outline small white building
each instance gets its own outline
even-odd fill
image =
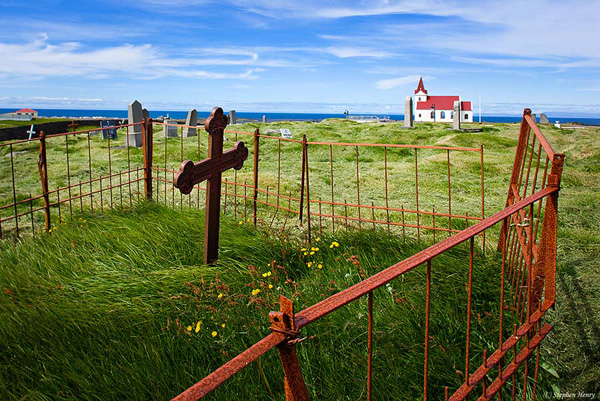
[[[415,95],[415,102],[414,121],[419,122],[452,122],[454,117],[454,102],[459,100],[461,109],[460,122],[473,122],[473,115],[472,106],[470,101],[461,101],[459,96],[429,96],[427,91],[424,87],[422,78],[421,77],[418,86],[414,93]]]
[[[34,119],[38,117],[38,112],[29,108],[25,108],[11,113],[0,114],[0,119],[10,120],[27,121]]]

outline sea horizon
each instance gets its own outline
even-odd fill
[[[263,116],[267,117],[267,122],[284,121],[319,121],[330,118],[346,118],[345,114],[341,113],[281,112],[252,112],[236,111],[237,118],[243,120],[262,121]],[[38,108],[38,118],[105,118],[124,119],[128,117],[127,110],[74,109],[48,109]],[[547,115],[551,124],[557,121],[561,123],[580,123],[584,125],[600,125],[600,117],[592,117],[556,115]],[[522,115],[490,115],[482,113],[480,122],[497,123],[515,123],[521,121]],[[180,120],[186,118],[188,111],[170,110],[149,110],[150,118],[158,118],[167,117]],[[404,120],[404,114],[370,113],[357,113],[349,113],[350,116],[376,116],[393,120]],[[210,111],[198,111],[198,118],[206,118],[210,115]],[[13,112],[19,108],[0,108],[0,114]],[[473,116],[474,122],[479,122],[479,117],[477,113]],[[539,122],[539,114],[536,118]]]

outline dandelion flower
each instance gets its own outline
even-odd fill
[[[312,250],[310,253],[311,256],[315,254],[314,250],[313,252]]]
[[[322,269],[323,265],[322,264],[318,264],[317,268],[318,267],[320,269]]]
[[[316,242],[320,242],[320,238],[316,238],[315,240]]]
[[[269,289],[272,289],[273,287],[272,283],[271,285],[270,283],[268,286]]]
[[[304,256],[308,255],[308,252],[304,252],[303,254]]]
[[[195,331],[197,334],[200,330],[201,325],[201,321],[198,321],[196,325]]]
[[[250,217],[249,219],[248,217],[247,222],[250,223],[251,221]]]
[[[313,262],[312,264],[312,262],[308,262],[307,264],[307,268],[308,266],[309,268],[312,267]]]
[[[333,241],[330,246],[330,248],[339,247],[339,243],[335,241]]]
[[[303,252],[307,251],[307,248],[301,248],[302,253]]]
[[[217,331],[214,331],[211,333],[212,337],[216,337],[218,335]]]
[[[242,225],[243,223],[243,221],[239,221],[238,224],[238,225]]]
[[[227,327],[226,326],[226,324],[224,323],[220,326],[223,328]]]
[[[260,294],[260,289],[254,289],[253,291],[252,289],[252,294],[253,296],[258,294],[259,292]]]
[[[270,271],[267,272],[262,274],[263,277],[268,277],[272,275],[272,272]]]
[[[223,295],[224,294],[220,293],[219,294],[217,297],[218,299],[222,299]]]
[[[190,325],[188,326],[187,326],[186,330],[189,332],[193,331],[192,330],[192,326]]]

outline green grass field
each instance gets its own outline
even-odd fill
[[[388,238],[384,230],[352,232],[322,237],[313,267],[308,267],[297,236],[292,232],[276,239],[228,214],[222,224],[220,262],[216,267],[202,266],[203,212],[146,204],[128,206],[103,214],[85,212],[60,222],[51,234],[0,243],[0,285],[2,289],[0,334],[2,351],[0,398],[5,399],[163,399],[172,397],[268,333],[266,317],[280,292],[296,301],[298,311],[426,247],[428,239],[419,243],[412,239]],[[600,252],[600,235],[597,231],[600,153],[599,128],[572,131],[546,127],[541,128],[556,151],[566,152],[559,216],[557,305],[548,320],[555,328],[542,344],[541,387],[549,392],[552,384],[562,392],[599,392],[600,375],[599,282],[597,269]],[[375,334],[374,377],[375,399],[418,399],[422,386],[424,302],[424,268],[420,268],[375,293]],[[243,130],[289,127],[295,135],[305,132],[309,140],[467,146],[484,145],[486,161],[486,208],[489,215],[503,207],[519,125],[498,123],[480,133],[455,133],[442,124],[424,124],[413,130],[402,130],[390,125],[362,125],[345,121],[330,121],[319,124],[297,122],[242,125]],[[366,376],[366,300],[361,300],[306,328],[303,334],[312,337],[299,347],[300,361],[312,399],[363,399]],[[439,398],[445,384],[456,389],[462,378],[456,371],[464,369],[464,326],[466,293],[459,291],[466,279],[467,247],[460,247],[436,259],[433,266],[432,341],[430,392]],[[215,392],[214,399],[283,399],[280,362],[274,350]],[[476,258],[475,313],[493,312],[497,288],[482,283],[498,269],[492,254],[486,259]],[[485,318],[476,320],[473,350],[477,357],[497,339],[488,337],[494,322]],[[457,188],[467,187],[475,173],[468,159],[457,158],[452,167],[466,172],[457,178]],[[335,159],[339,166],[339,182],[350,182],[354,165],[342,156]],[[365,193],[378,197],[377,176],[368,176],[368,167],[364,166]],[[275,150],[265,147],[260,169],[273,172]],[[457,207],[478,208],[467,188],[464,194],[457,194]],[[382,155],[367,150],[359,156],[376,171]],[[328,164],[328,158],[311,152],[312,175],[319,178],[319,163]],[[436,175],[432,170],[430,180],[424,179],[421,185],[431,188],[430,204],[435,202]],[[391,168],[401,169],[409,155],[398,154]],[[167,144],[170,155],[178,152],[179,141]],[[94,138],[100,164],[103,143]],[[315,193],[328,186],[315,179]],[[85,165],[85,157],[74,151],[72,163],[78,156]],[[2,172],[3,189],[8,179],[5,168]],[[36,189],[36,179],[30,179],[30,192]],[[340,242],[340,248],[328,248],[333,240]],[[394,196],[403,197],[401,185]],[[433,154],[425,161],[436,162]],[[424,178],[428,168],[423,160]],[[30,155],[35,161],[35,146]]]

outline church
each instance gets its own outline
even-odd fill
[[[427,91],[424,87],[422,78],[420,78],[417,89],[414,91],[415,97],[415,103],[414,122],[452,122],[454,117],[454,101],[460,101],[460,122],[473,122],[473,115],[472,106],[470,101],[461,101],[459,96],[429,96]]]

